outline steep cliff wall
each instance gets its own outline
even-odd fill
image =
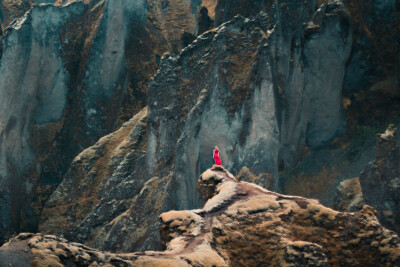
[[[255,19],[236,18],[231,22],[224,24],[217,30],[202,35],[176,58],[163,58],[159,71],[149,85],[149,112],[148,169],[158,174],[169,171],[164,167],[173,164],[173,176],[176,181],[179,199],[183,199],[179,208],[198,206],[193,184],[195,176],[210,163],[209,151],[217,144],[223,147],[221,152],[224,165],[237,172],[246,166],[257,175],[263,173],[272,179],[259,180],[261,185],[278,187],[278,163],[290,166],[295,164],[306,146],[317,148],[327,143],[343,130],[345,121],[341,108],[341,81],[343,81],[345,64],[350,52],[351,42],[350,22],[342,5],[335,3],[322,6],[312,15],[312,7],[300,5],[296,8],[304,10],[303,14],[292,8],[290,12],[276,3],[268,16],[262,15]],[[306,21],[307,17],[311,19],[304,29],[298,21]],[[180,166],[192,166],[186,170]]]
[[[12,38],[37,31],[36,40],[43,54],[53,51],[49,60],[38,64],[37,54],[27,58],[17,54],[35,66],[34,71],[11,79],[22,88],[33,88],[33,97],[25,97],[13,88],[0,88],[0,92],[15,94],[16,102],[6,101],[2,138],[1,170],[5,173],[0,180],[3,200],[0,205],[4,233],[36,228],[44,202],[64,178],[63,182],[50,198],[42,215],[39,230],[46,233],[60,233],[71,239],[106,250],[121,251],[159,248],[158,216],[163,210],[197,208],[203,203],[195,188],[195,178],[212,162],[210,152],[214,145],[220,145],[223,163],[245,181],[251,181],[271,189],[318,198],[332,206],[335,188],[342,180],[355,177],[373,157],[375,145],[357,141],[358,130],[363,126],[384,124],[398,114],[399,90],[398,46],[398,7],[394,1],[345,1],[346,7],[339,1],[206,1],[93,1],[76,2],[72,1],[56,1],[55,5],[34,7],[26,17],[30,18],[40,10],[47,10],[40,17],[45,23],[36,28],[19,20],[2,39],[1,63],[12,50]],[[69,165],[72,158],[99,138],[120,126],[135,114],[137,115],[116,132],[102,139],[94,146],[84,151]],[[211,27],[212,22],[221,27],[206,32],[176,56],[183,47],[191,42],[196,34]],[[54,9],[62,15],[79,6],[74,15],[57,16],[57,20],[46,20]],[[18,44],[31,46],[32,40],[25,36]],[[10,57],[6,68],[19,68],[15,61]],[[147,88],[147,83],[158,67],[160,61],[160,69]],[[207,8],[207,12],[199,13],[201,5]],[[234,17],[238,13],[252,18]],[[336,138],[345,132],[347,122],[347,136]],[[48,88],[54,89],[59,94],[51,94]],[[25,109],[31,114],[24,120]],[[384,28],[382,21],[392,26]],[[22,203],[33,203],[24,208]],[[394,44],[383,47],[381,43]]]
[[[40,213],[45,201],[61,181],[72,159],[83,149],[91,145],[101,137],[119,127],[145,106],[146,100],[147,81],[157,70],[160,57],[166,52],[179,51],[182,47],[181,38],[184,32],[195,35],[197,18],[201,3],[197,1],[171,1],[169,8],[163,8],[161,1],[112,1],[95,0],[87,1],[2,1],[0,8],[3,28],[15,17],[32,7],[25,15],[9,25],[1,39],[0,72],[0,177],[1,202],[2,234],[24,230],[36,230]],[[185,23],[171,25],[170,21],[180,21]]]
[[[333,3],[322,7],[314,13],[313,6],[296,6],[309,12],[287,11],[277,3],[269,15],[263,14],[251,19],[238,17],[214,30],[205,33],[175,57],[167,55],[161,59],[160,69],[150,83],[148,94],[147,150],[144,162],[131,164],[131,172],[141,175],[131,175],[108,167],[108,156],[92,157],[93,153],[83,152],[76,160],[62,184],[51,197],[43,213],[40,231],[51,233],[62,233],[69,238],[104,249],[117,251],[133,249],[158,248],[159,234],[154,234],[159,212],[168,210],[199,207],[202,202],[196,190],[196,178],[212,161],[210,153],[214,145],[219,144],[224,165],[241,174],[242,179],[248,179],[269,188],[277,188],[280,157],[286,165],[294,164],[306,145],[317,147],[323,145],[343,130],[344,117],[341,110],[341,84],[344,68],[351,44],[351,36],[348,17],[342,4]],[[100,189],[106,184],[118,188],[123,185],[122,181],[128,181],[135,187],[119,198],[113,195],[101,201],[104,195]],[[111,135],[89,150],[101,151],[101,147],[110,145],[118,155],[117,144],[108,141]],[[72,193],[74,186],[79,184],[82,189]],[[307,25],[303,28],[297,21],[307,21]],[[136,167],[144,164],[146,168],[138,171]],[[330,77],[323,85],[318,80]],[[67,219],[67,224],[58,223]],[[293,17],[293,23],[286,24]],[[82,201],[86,201],[81,210]]]
[[[40,162],[33,164],[36,155],[32,144],[39,141],[30,139],[34,124],[38,127],[47,127],[46,136],[40,139],[44,140],[57,133],[60,127],[58,122],[62,119],[67,103],[67,82],[69,77],[65,69],[60,51],[62,45],[59,37],[64,23],[73,17],[81,15],[84,10],[83,4],[79,3],[63,8],[52,6],[38,6],[13,23],[2,39],[3,50],[0,65],[0,97],[1,101],[0,116],[0,170],[1,196],[6,199],[0,203],[2,207],[1,220],[5,225],[3,229],[19,231],[21,216],[20,210],[23,202],[31,198],[24,199],[21,194],[31,194],[36,191],[34,181],[22,177],[30,168],[34,168],[37,172],[41,172]]]
[[[393,124],[384,133],[379,135],[377,142],[376,155],[376,159],[367,165],[365,169],[360,175],[360,182],[363,196],[365,203],[374,207],[378,210],[378,217],[382,225],[400,234],[400,214],[399,210],[400,204],[400,159],[399,148],[397,142],[397,131]]]

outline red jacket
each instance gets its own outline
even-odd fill
[[[213,157],[216,165],[222,165],[221,159],[220,159],[219,155],[219,151],[218,149],[214,149],[213,153]]]

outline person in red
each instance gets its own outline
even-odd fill
[[[220,158],[219,153],[220,152],[218,146],[215,146],[215,149],[213,151],[213,157],[216,165],[221,165],[222,167],[222,163]]]

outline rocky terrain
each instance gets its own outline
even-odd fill
[[[165,52],[176,53],[183,48],[182,38],[185,32],[191,36],[196,35],[198,18],[201,2],[195,1],[169,1],[167,6],[159,1],[108,1],[104,0],[82,1],[27,1],[7,0],[0,3],[1,38],[0,51],[0,202],[0,241],[11,234],[29,230],[36,231],[41,211],[47,198],[57,188],[74,157],[85,148],[91,146],[101,137],[117,129],[146,105],[147,82],[156,72],[160,58]]]
[[[161,252],[154,251],[115,254],[98,250],[54,236],[44,235],[22,234],[12,239],[0,249],[0,261],[5,264],[17,264],[21,266],[107,266],[395,266],[400,264],[400,238],[394,233],[381,226],[376,217],[376,211],[369,206],[364,206],[362,210],[354,213],[338,212],[323,206],[316,200],[278,194],[251,183],[236,181],[235,177],[222,167],[215,165],[200,176],[197,183],[198,190],[206,202],[203,208],[195,210],[171,211],[161,214],[161,234],[166,250]]]
[[[158,217],[162,212],[200,208],[215,192],[214,188],[205,196],[196,190],[196,179],[212,163],[211,152],[214,145],[220,145],[223,165],[232,172],[240,183],[251,182],[277,192],[318,199],[326,206],[357,213],[338,213],[321,207],[329,218],[345,216],[333,229],[346,237],[342,245],[332,248],[326,244],[339,242],[328,234],[323,244],[289,229],[285,247],[268,248],[277,253],[269,261],[274,264],[303,261],[290,254],[286,260],[284,251],[304,251],[312,256],[314,264],[364,265],[361,253],[348,262],[331,255],[347,249],[351,240],[340,228],[367,218],[376,221],[371,208],[363,208],[364,203],[373,206],[382,225],[398,232],[398,187],[398,151],[392,137],[375,145],[376,133],[382,133],[390,121],[399,125],[400,96],[399,5],[396,1],[311,1],[189,0],[185,1],[165,0],[8,1],[0,2],[1,45],[0,55],[0,244],[14,234],[26,231],[57,235],[86,246],[70,244],[84,250],[96,251],[87,247],[117,253],[158,249],[183,232],[169,229]],[[219,248],[219,264],[244,265],[234,254],[243,249],[235,247],[234,235],[227,245],[206,239]],[[23,235],[11,242],[32,248],[35,242],[68,244],[60,237]],[[391,264],[375,242],[370,248],[382,264]],[[196,249],[200,239],[184,240]],[[110,262],[113,254],[107,254],[102,263]],[[373,158],[376,162],[359,174]],[[135,256],[124,259],[133,262],[142,256]],[[204,249],[214,254],[215,246]],[[360,237],[361,247],[369,243]],[[206,215],[194,212],[199,216],[206,222]],[[293,224],[305,223],[296,217]],[[100,261],[96,256],[88,262]],[[378,176],[381,186],[375,184]],[[303,200],[317,205],[315,201]]]
[[[223,147],[222,154],[224,165],[236,172],[249,173],[252,181],[272,189],[278,188],[278,166],[280,161],[289,166],[295,163],[307,144],[314,147],[323,145],[344,129],[344,118],[341,108],[341,82],[344,76],[343,69],[350,52],[351,38],[349,17],[343,5],[337,2],[324,5],[313,14],[313,6],[298,6],[306,9],[310,13],[287,12],[277,3],[269,16],[264,13],[252,19],[238,17],[214,30],[202,34],[176,57],[164,56],[161,60],[160,69],[150,82],[148,92],[147,137],[142,139],[146,147],[145,159],[139,163],[130,163],[129,172],[120,172],[118,167],[110,171],[106,164],[114,164],[105,157],[99,158],[100,164],[93,164],[96,159],[84,152],[75,159],[73,166],[87,165],[77,175],[75,166],[70,170],[60,186],[49,199],[42,214],[39,230],[44,233],[65,234],[68,238],[104,249],[120,251],[124,248],[149,249],[159,243],[159,237],[150,230],[157,226],[156,222],[159,212],[174,209],[198,208],[202,202],[195,188],[196,178],[211,162],[209,152],[216,143]],[[108,189],[126,186],[123,181],[129,181],[135,189],[127,191],[119,197],[104,198],[103,202],[99,202],[104,195],[99,188],[108,183]],[[286,25],[288,20],[299,15],[298,20],[312,19],[309,23],[318,23],[319,28],[308,34],[308,39],[301,39],[305,31],[309,31],[308,26],[304,29],[297,23]],[[299,49],[293,51],[292,42],[282,38],[289,33],[298,41]],[[129,234],[133,237],[126,241],[123,229],[136,229],[138,225],[142,230]],[[321,94],[323,85],[317,81],[330,75],[332,83],[324,83],[325,93]],[[154,203],[147,209],[136,209],[144,203]],[[306,54],[310,60],[303,66],[301,58]],[[343,47],[340,51],[330,50],[329,45]],[[324,60],[320,61],[321,53],[325,55]],[[318,60],[318,66],[314,65],[313,59]],[[103,146],[95,146],[93,150],[98,150]],[[92,168],[102,169],[92,173]],[[148,189],[152,194],[144,196]],[[82,190],[75,190],[78,184]],[[318,128],[318,138],[314,136]],[[116,144],[110,144],[115,150]],[[141,167],[139,171],[133,165]],[[116,233],[111,238],[110,232]],[[81,199],[85,202],[83,209]]]

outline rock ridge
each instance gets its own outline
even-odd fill
[[[344,119],[341,108],[341,84],[345,63],[351,44],[350,22],[344,6],[339,2],[325,4],[318,10],[308,2],[294,5],[295,9],[291,11],[281,3],[275,4],[268,14],[263,12],[251,18],[238,16],[214,29],[205,32],[176,56],[165,54],[160,61],[160,67],[149,83],[148,96],[146,136],[139,146],[147,148],[137,163],[133,157],[128,160],[131,173],[123,172],[103,166],[95,167],[108,170],[96,172],[100,177],[91,180],[97,156],[84,162],[88,169],[74,175],[76,165],[72,165],[71,172],[66,175],[64,186],[56,190],[45,208],[39,228],[44,234],[66,234],[69,239],[102,249],[115,251],[159,249],[158,215],[171,209],[180,210],[202,207],[203,201],[196,189],[196,179],[211,163],[210,152],[215,145],[220,146],[224,166],[234,173],[240,173],[240,181],[252,181],[269,189],[277,189],[279,185],[279,167],[288,168],[296,163],[308,146],[317,147],[326,143],[343,130]],[[72,199],[73,185],[83,183],[79,198],[83,199],[85,195],[97,195],[94,199],[100,200],[99,191],[89,189],[105,185],[108,181],[115,186],[122,180],[134,189],[120,198],[112,195],[97,208],[97,203],[92,203],[83,210],[75,209],[65,212],[50,212],[63,202],[56,199]],[[311,21],[320,25],[305,37],[306,24]],[[62,230],[58,222],[64,217],[75,221]],[[318,127],[322,129],[318,138],[310,138]],[[341,47],[337,51],[330,47]],[[103,222],[95,218],[106,218]],[[318,82],[327,79],[332,82]]]
[[[166,247],[166,251],[151,251],[131,253],[114,253],[104,252],[54,236],[36,234],[22,234],[12,239],[0,249],[0,261],[11,264],[18,259],[6,259],[4,251],[16,255],[27,253],[24,259],[29,258],[31,264],[58,266],[103,266],[108,264],[112,266],[262,266],[395,266],[400,263],[400,238],[394,233],[381,226],[376,217],[376,211],[366,204],[360,212],[338,212],[323,206],[316,200],[293,196],[287,196],[270,191],[252,183],[240,182],[223,167],[214,166],[199,177],[198,188],[201,194],[207,201],[202,209],[181,211],[171,211],[161,214],[161,236]]]

